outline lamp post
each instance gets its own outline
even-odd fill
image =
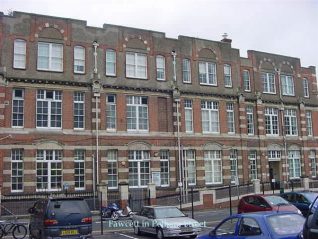
[[[183,169],[181,157],[181,148],[180,131],[180,127],[179,110],[180,100],[179,93],[177,88],[176,75],[176,56],[177,54],[175,50],[173,50],[172,49],[171,54],[173,58],[173,78],[174,96],[174,100],[176,104],[177,122],[177,137],[178,151],[178,155],[179,175],[179,179],[178,186],[180,190],[180,207],[181,207],[183,191],[184,189],[182,171]]]

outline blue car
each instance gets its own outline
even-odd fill
[[[280,211],[278,212],[274,211],[270,211],[266,212],[262,212],[248,213],[238,214],[230,216],[217,225],[213,230],[208,233],[197,236],[197,239],[243,239],[247,238],[260,239],[298,239],[302,238],[302,231],[305,219],[302,215],[292,212]]]
[[[301,211],[304,216],[307,216],[311,204],[315,199],[318,195],[318,193],[314,192],[288,192],[280,195],[282,197],[286,200],[293,204],[295,206]]]

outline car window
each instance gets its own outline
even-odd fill
[[[280,197],[282,197],[288,201],[293,202],[294,200],[294,195],[292,194],[284,194]]]
[[[299,194],[296,196],[296,201],[300,203],[307,203],[308,201],[307,200],[303,195]]]
[[[268,217],[267,219],[268,223],[275,233],[279,235],[286,235],[291,234],[298,233],[303,229],[304,221],[305,223],[305,218],[298,214],[276,214],[278,215],[273,215]]]
[[[49,205],[49,210],[54,212],[57,215],[63,215],[67,213],[71,214],[78,213],[88,213],[89,211],[89,209],[87,205],[84,200],[52,200]]]
[[[217,236],[222,235],[235,235],[236,226],[238,221],[238,218],[232,218],[225,221],[217,228],[215,232]]]
[[[143,208],[140,214],[141,216],[148,217],[149,212],[149,208]]]
[[[257,221],[253,218],[250,218],[246,217],[248,218],[243,218],[240,223],[239,235],[244,236],[248,236],[259,235],[261,234],[261,230],[259,225]]]
[[[153,208],[149,208],[149,211],[147,216],[153,218],[154,218],[154,209]]]

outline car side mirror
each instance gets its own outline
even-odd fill
[[[215,236],[216,234],[215,228],[214,230],[213,230],[209,232],[209,236]]]
[[[33,214],[35,213],[35,209],[36,208],[32,207],[28,209],[28,213]]]

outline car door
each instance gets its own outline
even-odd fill
[[[149,226],[151,225],[147,225],[146,221],[148,220],[149,209],[148,207],[144,207],[141,211],[139,216],[138,217],[138,222],[139,228],[141,231],[148,232],[149,230]]]
[[[309,208],[310,203],[308,199],[303,195],[302,194],[298,194],[296,197],[296,201],[295,206],[304,214],[302,215],[307,215]]]
[[[220,239],[233,239],[237,238],[238,234],[238,226],[239,218],[237,217],[232,217],[225,220],[215,228],[212,232],[214,237],[211,238]]]

